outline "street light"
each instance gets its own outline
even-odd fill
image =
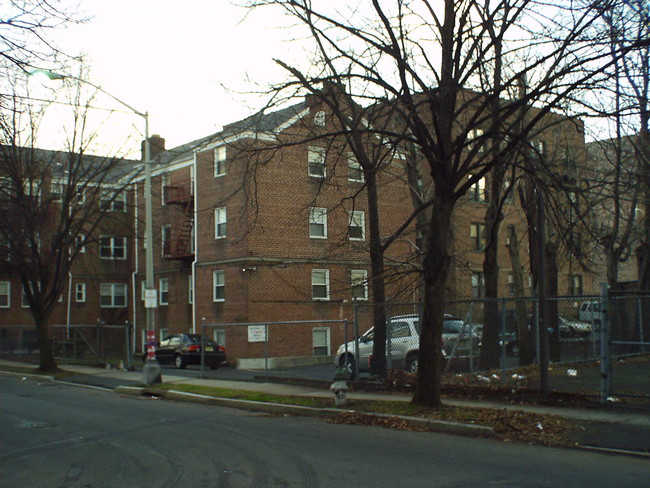
[[[151,176],[151,148],[149,134],[149,121],[148,112],[140,111],[90,81],[75,76],[63,75],[47,70],[35,70],[30,72],[28,76],[45,77],[51,80],[60,80],[71,79],[89,85],[117,102],[135,114],[143,118],[145,123],[145,143],[144,150],[145,184],[145,267],[146,271],[145,294],[152,293],[154,298],[145,300],[147,335],[147,342],[153,341],[155,344],[155,331],[153,310],[157,305],[156,291],[154,285],[153,262],[153,230],[152,207]],[[162,379],[160,366],[155,357],[154,349],[147,346],[147,359],[143,367],[143,382],[148,385],[161,383]]]

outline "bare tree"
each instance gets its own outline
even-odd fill
[[[2,253],[0,272],[19,281],[36,328],[40,353],[39,369],[51,372],[57,368],[49,337],[50,317],[61,297],[70,272],[82,249],[98,242],[102,231],[112,227],[114,233],[128,238],[130,226],[125,213],[111,211],[124,208],[126,204],[125,193],[133,175],[137,174],[132,162],[113,157],[92,156],[85,153],[89,141],[84,138],[84,113],[76,111],[76,122],[72,137],[65,151],[46,151],[33,147],[37,122],[21,100],[15,97],[13,107],[3,106],[0,115],[0,182],[0,244]]]
[[[547,114],[567,100],[567,95],[599,71],[581,71],[582,66],[598,57],[588,43],[580,42],[583,33],[593,22],[595,15],[591,6],[571,11],[526,0],[501,1],[491,4],[466,0],[372,2],[366,10],[333,5],[320,9],[308,0],[266,0],[252,3],[256,6],[277,5],[305,24],[316,46],[317,61],[311,70],[293,66],[289,71],[294,80],[283,87],[301,85],[308,91],[325,78],[345,82],[348,95],[359,105],[380,107],[365,129],[398,148],[411,143],[418,151],[421,174],[434,183],[431,193],[414,211],[412,219],[420,212],[431,209],[422,232],[423,310],[418,378],[413,402],[426,405],[440,405],[441,339],[447,280],[451,264],[450,243],[454,210],[459,199],[532,133]],[[481,67],[495,59],[495,43],[498,38],[505,40],[501,56],[510,60],[500,82],[484,88],[478,83]],[[497,145],[500,159],[479,150],[494,140],[504,141]],[[528,89],[524,97],[516,97],[517,80],[528,79]],[[503,22],[495,37],[493,30],[496,18]],[[381,122],[389,114],[395,122],[392,126]],[[358,126],[347,127],[351,133],[361,130]],[[504,134],[515,134],[505,141]],[[560,19],[560,13],[571,13]]]

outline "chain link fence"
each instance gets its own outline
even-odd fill
[[[604,402],[616,402],[619,396],[628,399],[639,398],[645,401],[650,398],[650,334],[649,298],[638,294],[612,294],[602,296],[556,297],[547,299],[544,327],[539,325],[542,318],[539,301],[535,298],[481,299],[451,302],[447,304],[442,333],[444,362],[443,383],[524,388],[539,390],[547,383],[549,390],[600,398]],[[419,319],[421,312],[419,304],[390,304],[386,306],[387,328],[387,367],[415,372],[419,355]],[[345,339],[346,349],[338,352],[338,361],[353,376],[368,372],[374,335],[372,328],[372,304],[356,304],[353,323]],[[547,361],[540,361],[543,350],[547,351]]]
[[[96,365],[121,364],[126,368],[131,368],[133,364],[132,328],[130,322],[123,325],[111,325],[100,322],[96,324],[52,325],[49,332],[54,355],[57,360],[63,362],[72,362]],[[37,332],[33,326],[15,325],[3,325],[0,329],[0,351],[4,357],[12,357],[30,355],[38,352],[38,345]]]
[[[228,362],[239,369],[263,370],[267,379],[270,370],[284,369],[297,366],[306,366],[326,363],[332,365],[333,345],[342,342],[349,334],[349,320],[316,320],[273,322],[209,324],[203,319],[201,325],[201,336],[210,337],[218,343],[226,347]],[[203,377],[204,364],[201,368]]]

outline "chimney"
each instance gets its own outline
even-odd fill
[[[165,151],[165,139],[159,135],[155,134],[149,137],[150,145],[150,158],[153,160],[158,155]],[[144,162],[145,156],[145,141],[142,141],[141,145],[141,149],[142,159]]]

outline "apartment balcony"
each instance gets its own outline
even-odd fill
[[[164,186],[163,198],[166,205],[188,205],[192,203],[194,198],[194,185],[188,179],[187,184],[177,185],[168,185]]]
[[[179,238],[168,240],[163,243],[163,258],[172,260],[185,261],[191,261],[194,257],[194,249],[192,237],[179,237]]]

